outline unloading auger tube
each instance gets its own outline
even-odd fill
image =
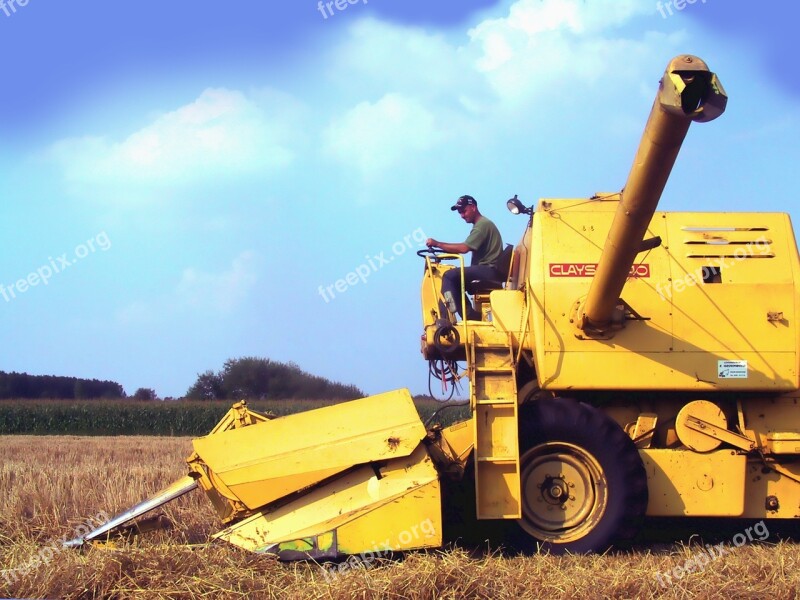
[[[579,326],[582,330],[604,330],[610,323],[624,285],[638,253],[652,246],[643,240],[684,139],[692,121],[705,122],[715,119],[725,111],[727,97],[716,75],[710,71],[704,61],[692,55],[680,55],[670,62],[661,81],[655,101],[626,183],[597,268],[582,310]],[[654,240],[654,246],[661,241]]]

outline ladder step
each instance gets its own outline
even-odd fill
[[[522,517],[518,440],[518,419],[516,367],[511,335],[507,332],[495,329],[493,323],[470,328],[468,344],[468,362],[471,380],[470,389],[470,400],[475,411],[475,486],[477,515],[479,519],[509,519]]]
[[[482,381],[479,379],[479,383],[475,387],[477,388],[472,395],[475,400],[511,400],[517,398],[517,391],[512,382],[492,382]]]
[[[476,348],[509,348],[509,333],[495,330],[491,330],[477,331],[473,330],[473,342]]]
[[[488,373],[508,374],[514,372],[514,368],[502,366],[488,367],[482,366],[484,367],[477,367],[475,368],[477,372]]]

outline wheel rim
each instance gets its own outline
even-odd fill
[[[566,543],[582,538],[593,530],[604,514],[608,499],[607,487],[603,469],[594,457],[579,446],[561,442],[539,444],[525,452],[521,458],[521,485],[523,504],[521,527],[532,536],[544,542]]]

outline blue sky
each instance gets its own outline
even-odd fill
[[[0,14],[3,93],[0,98],[0,311],[3,334],[0,369],[117,380],[130,392],[150,386],[162,396],[181,396],[202,370],[219,369],[227,358],[253,355],[294,362],[308,370],[376,393],[401,387],[424,393],[427,369],[419,354],[421,260],[413,255],[423,237],[463,242],[468,227],[448,208],[459,195],[472,193],[509,242],[517,243],[525,222],[506,213],[505,200],[516,193],[531,205],[540,197],[581,197],[622,187],[664,67],[676,53],[698,54],[717,72],[730,97],[728,111],[718,121],[692,127],[660,205],[663,210],[776,211],[798,215],[792,186],[800,159],[800,85],[789,28],[800,12],[793,1],[698,0],[690,4],[632,0],[467,0],[455,2],[372,0],[320,9],[314,0],[275,2],[57,2],[6,0]],[[324,290],[360,267],[364,277],[333,296]]]

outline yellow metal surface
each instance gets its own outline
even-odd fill
[[[518,410],[515,361],[510,333],[496,330],[492,324],[474,325],[471,331],[468,358],[468,367],[470,375],[470,398],[473,411],[477,513],[479,519],[521,518],[518,430]]]
[[[621,297],[644,319],[630,319],[607,340],[582,338],[574,332],[579,301],[586,294],[600,256],[603,232],[609,227],[618,198],[590,202],[575,200],[543,201],[534,219],[531,248],[531,325],[533,348],[542,389],[638,389],[718,392],[726,390],[778,392],[796,390],[800,384],[798,371],[800,331],[797,326],[798,300],[794,282],[800,277],[800,264],[787,214],[726,214],[722,216],[705,213],[656,213],[645,236],[661,236],[663,245],[638,257]],[[723,236],[727,243],[707,244],[713,250],[697,250],[704,235]],[[765,231],[708,232],[712,222],[724,228],[742,229],[754,225]],[[702,278],[722,260],[722,279]],[[687,251],[695,256],[712,251],[718,255],[707,258],[687,258]],[[783,313],[780,321],[769,320],[772,313]],[[772,241],[767,245],[757,240],[764,234]],[[766,251],[772,258],[758,258]],[[730,257],[719,254],[722,246]]]
[[[775,454],[791,454],[800,455],[800,431],[794,431],[772,432],[766,436],[767,445],[770,451]]]
[[[689,403],[680,410],[675,422],[676,433],[681,443],[691,450],[698,452],[707,452],[718,448],[722,442],[717,438],[707,433],[704,427],[695,427],[693,423],[688,422],[691,416],[697,419],[703,424],[712,425],[716,428],[727,429],[727,420],[721,409],[713,403],[705,400],[697,400]]]
[[[631,438],[638,448],[648,448],[652,444],[653,436],[658,420],[658,415],[653,413],[641,413],[637,418],[629,434]]]
[[[451,264],[437,263],[429,258],[426,261],[426,266],[421,286],[421,295],[422,317],[423,326],[427,328],[434,325],[437,318],[441,318],[444,315],[439,315],[440,309],[439,303],[441,298],[441,292],[442,278],[445,272],[455,267]]]
[[[436,257],[430,256],[426,257],[424,276],[422,281],[421,292],[423,324],[426,328],[434,325],[437,319],[447,319],[455,323],[455,317],[451,314],[441,314],[440,302],[443,303],[443,298],[441,290],[443,276],[449,269],[458,268],[461,274],[461,284],[462,304],[465,300],[464,269],[464,257],[459,254],[455,254],[439,252]]]
[[[231,408],[216,425],[208,435],[219,433],[226,430],[235,429],[252,425],[258,422],[263,422],[274,418],[274,415],[264,415],[248,410],[246,401],[242,400],[233,404]]]
[[[745,502],[745,489],[746,457],[731,450],[723,450],[702,454],[686,450],[662,449],[644,449],[639,451],[644,464],[648,479],[649,501],[646,514],[650,516],[725,516],[734,517],[743,515]]]
[[[517,347],[523,342],[527,324],[525,320],[526,313],[525,296],[521,290],[495,290],[490,293],[490,302],[493,325],[499,330],[508,332],[512,334],[512,343]]]
[[[199,460],[212,474],[211,479],[222,484],[217,487],[235,497],[250,509],[257,509],[281,497],[311,485],[355,465],[410,455],[426,434],[408,390],[399,390],[354,401],[279,418],[197,439],[192,442]]]
[[[362,553],[366,551],[376,552],[389,550],[398,551],[420,548],[438,547],[442,545],[441,505],[439,481],[435,480],[411,491],[337,528],[338,548],[340,552],[347,554]]]
[[[797,382],[797,344],[795,275],[797,264],[797,251],[792,239],[788,216],[783,214],[689,213],[672,213],[665,216],[670,243],[670,281],[663,281],[663,294],[673,303],[675,312],[674,329],[676,352],[696,352],[700,349],[720,355],[721,360],[738,360],[737,353],[754,352],[765,353],[768,359],[782,353],[795,358],[791,371],[784,370],[779,363],[771,370],[767,359],[767,376]],[[708,274],[710,266],[720,270],[719,283],[703,283],[703,273]],[[783,312],[783,319],[772,322],[767,315],[773,312]]]
[[[344,474],[272,510],[262,511],[235,524],[214,536],[243,548],[259,552],[273,551],[280,544],[336,531],[339,545],[344,553],[356,553],[371,550],[374,541],[389,539],[400,541],[401,533],[414,525],[420,530],[424,521],[430,520],[434,533],[416,537],[404,547],[427,547],[441,544],[441,512],[438,477],[436,470],[422,443],[411,455],[390,460],[377,474],[373,466],[367,465]],[[376,511],[385,507],[384,511],[371,515]],[[358,525],[354,521],[364,518]]]
[[[472,421],[463,421],[454,424],[442,430],[441,434],[442,440],[441,446],[451,460],[459,462],[463,466],[465,465],[469,455],[474,446],[474,433]]]
[[[793,441],[797,438],[800,431],[800,399],[792,396],[785,396],[777,398],[761,399],[742,403],[743,420],[747,430],[753,431],[760,447],[767,453],[790,454],[800,454],[800,450]]]
[[[686,419],[684,423],[685,428],[692,431],[696,434],[700,434],[706,438],[710,438],[747,452],[751,451],[756,449],[756,443],[751,431],[747,433],[750,437],[733,432],[727,429],[727,425],[722,425],[701,419],[693,415],[689,415]],[[702,438],[694,436],[695,443],[701,442]],[[706,446],[712,446],[709,442],[703,440]],[[696,446],[692,450],[701,451]]]
[[[765,470],[762,460],[752,460],[747,464],[746,498],[745,507],[742,516],[746,518],[800,518],[800,463],[795,461],[782,465],[794,478],[787,477],[770,470]]]
[[[216,478],[212,479],[211,474],[198,462],[191,461],[189,464],[190,471],[197,479],[198,483],[206,494],[223,523],[226,523],[234,519],[239,515],[247,512],[246,506],[237,500],[235,496]]]

